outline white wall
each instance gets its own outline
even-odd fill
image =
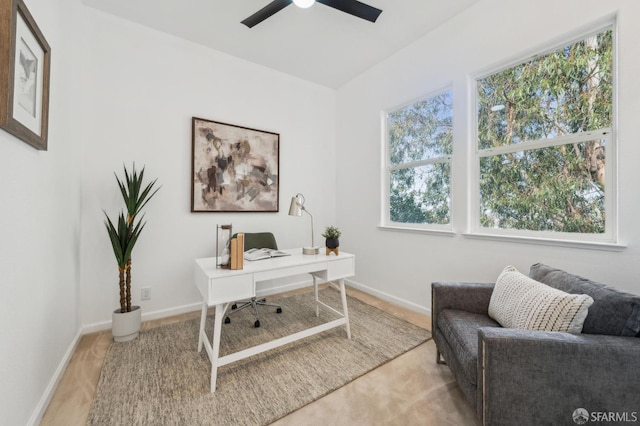
[[[143,318],[194,309],[200,300],[193,283],[194,258],[213,256],[217,224],[233,223],[234,231],[273,231],[281,248],[306,245],[310,236],[309,217],[288,217],[289,199],[299,191],[305,195],[308,209],[314,214],[317,240],[322,227],[335,221],[335,171],[334,154],[335,132],[335,91],[303,81],[88,8],[84,12],[83,38],[85,43],[82,104],[87,106],[83,119],[82,192],[83,196],[81,241],[82,257],[80,292],[81,323],[91,329],[109,327],[112,311],[119,307],[117,268],[104,227],[102,208],[114,216],[121,207],[121,199],[113,173],[122,174],[123,163],[146,167],[146,176],[157,178],[162,187],[145,209],[147,224],[133,254],[133,302],[142,306]],[[191,120],[192,116],[280,133],[280,211],[276,213],[191,213]],[[141,287],[151,287],[151,301],[140,301]]]
[[[111,312],[119,306],[117,269],[103,223],[103,208],[114,216],[122,205],[113,172],[122,173],[122,164],[145,166],[148,178],[157,178],[162,188],[146,209],[147,225],[134,253],[133,298],[149,318],[197,308],[200,299],[193,284],[193,258],[213,255],[216,224],[232,223],[237,231],[273,230],[281,247],[301,246],[309,242],[309,219],[287,216],[290,197],[302,191],[316,220],[316,239],[322,227],[335,222],[335,91],[294,78],[131,23],[82,6],[80,0],[27,0],[27,4],[52,47],[52,65],[49,152],[39,152],[0,130],[0,166],[3,207],[0,218],[1,321],[0,384],[0,410],[3,424],[25,424],[39,421],[53,389],[82,332],[110,327]],[[280,133],[280,213],[190,214],[191,166],[191,118],[195,116]],[[140,287],[152,287],[152,300],[140,302]]]
[[[79,269],[79,240],[81,209],[80,186],[80,141],[75,130],[78,109],[73,97],[77,94],[73,83],[77,70],[71,66],[74,41],[72,37],[75,12],[74,1],[27,0],[26,4],[52,48],[50,106],[48,152],[38,151],[0,129],[0,190],[2,205],[0,212],[0,410],[2,416],[0,423],[10,425],[25,425],[38,407],[43,408],[46,402],[43,398],[61,361],[79,334],[77,288]]]
[[[640,284],[637,279],[640,234],[637,213],[640,209],[639,183],[637,160],[640,156],[640,129],[637,125],[640,94],[640,57],[637,53],[637,42],[640,38],[640,3],[634,0],[613,0],[605,2],[597,0],[542,0],[538,1],[484,0],[338,90],[337,161],[338,190],[337,207],[338,223],[344,230],[341,245],[358,254],[356,281],[374,291],[395,298],[425,312],[430,308],[430,282],[435,281],[468,280],[473,281],[493,281],[505,265],[512,264],[526,273],[532,263],[543,262],[640,294]],[[620,252],[557,247],[471,239],[460,235],[466,230],[468,202],[467,180],[472,139],[471,127],[473,110],[468,101],[474,75],[491,67],[506,63],[549,46],[587,25],[618,14],[619,57],[618,138],[619,146],[620,239],[629,246]],[[383,230],[376,227],[380,224],[381,112],[424,96],[452,84],[454,92],[453,224],[457,232],[451,236]]]

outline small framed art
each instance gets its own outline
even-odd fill
[[[279,134],[250,128],[192,117],[192,187],[191,212],[279,212]]]
[[[50,65],[50,47],[27,8],[23,0],[1,0],[0,6],[0,127],[39,150],[47,150]]]

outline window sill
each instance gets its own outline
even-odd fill
[[[548,246],[563,247],[583,249],[620,252],[627,248],[627,244],[597,241],[562,240],[549,238],[507,235],[480,233],[461,233],[466,238],[525,244],[544,245]],[[379,225],[378,229],[385,231],[398,232],[419,233],[452,237],[457,234],[451,229],[438,229],[418,228],[387,225]]]
[[[412,233],[420,233],[436,235],[449,236],[454,236],[455,232],[451,229],[440,229],[420,228],[408,227],[385,225],[379,225],[378,229],[385,231],[409,232]]]
[[[509,235],[503,235],[480,233],[463,233],[462,235],[467,238],[491,240],[496,241],[530,244],[564,247],[583,249],[609,251],[622,251],[627,248],[627,244],[596,241],[565,240],[537,237],[532,237]]]

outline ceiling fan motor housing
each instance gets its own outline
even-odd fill
[[[375,22],[383,10],[381,10],[355,0],[293,0],[296,5],[303,8],[309,7],[317,2],[370,22]],[[270,17],[292,3],[292,0],[274,0],[261,9],[241,22],[249,28],[251,28]]]

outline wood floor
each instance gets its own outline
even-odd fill
[[[447,366],[435,363],[435,345],[431,340],[387,363],[343,387],[273,423],[277,426],[376,425],[478,425],[474,412],[457,386]],[[61,380],[43,417],[41,425],[71,426],[85,425],[96,388],[104,358],[112,339],[110,330],[83,336]],[[429,330],[431,321],[428,317],[389,303],[354,289],[348,288],[349,295]],[[143,323],[143,329],[199,317],[200,311]],[[286,297],[294,292],[290,292],[269,298]]]

